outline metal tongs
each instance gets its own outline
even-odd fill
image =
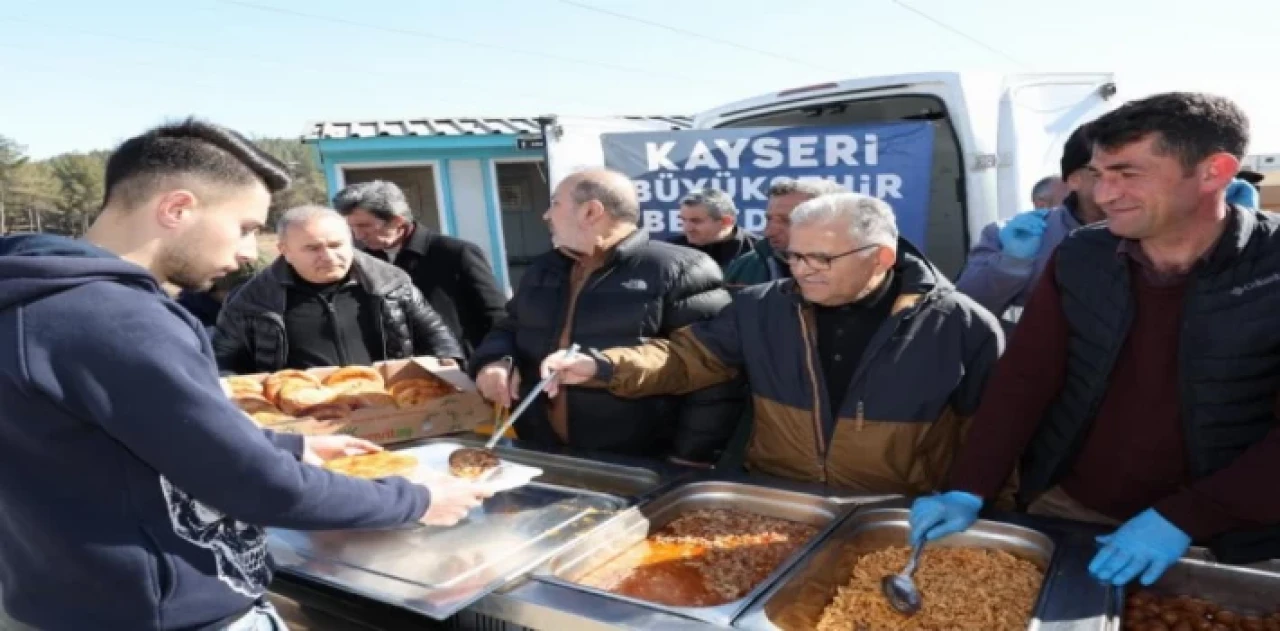
[[[559,372],[554,372],[545,377],[534,387],[511,413],[503,424],[495,429],[485,446],[485,450],[492,450],[499,440],[521,415],[536,399],[552,380],[559,377]],[[565,360],[573,359],[580,349],[580,345],[575,343],[566,351]]]

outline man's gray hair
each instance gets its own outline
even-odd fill
[[[1055,188],[1061,184],[1061,179],[1056,176],[1048,176],[1038,181],[1033,187],[1031,194],[1033,203],[1040,201],[1052,201],[1055,192]]]
[[[283,213],[277,221],[276,228],[276,234],[278,238],[283,239],[288,229],[293,226],[307,223],[322,218],[333,218],[346,224],[343,216],[332,208],[318,205],[303,205],[289,209]]]
[[[895,216],[891,207],[881,199],[857,193],[847,192],[820,196],[801,203],[793,211],[790,217],[792,226],[832,222],[843,222],[847,224],[850,234],[859,246],[873,244],[896,248],[899,235]]]
[[[701,206],[705,208],[709,217],[715,221],[719,221],[726,216],[736,221],[738,211],[731,197],[722,191],[712,188],[704,188],[687,194],[679,203],[683,206]]]
[[[852,192],[847,188],[831,180],[820,178],[807,177],[798,179],[787,177],[782,177],[774,180],[768,191],[768,197],[770,198],[799,193],[811,199],[824,195]]]
[[[414,218],[413,213],[402,190],[392,182],[380,180],[351,184],[342,190],[333,198],[334,209],[344,217],[359,209],[365,210],[380,220],[387,221],[396,216],[412,222]]]

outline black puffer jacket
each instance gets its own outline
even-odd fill
[[[586,349],[636,345],[650,338],[665,338],[676,329],[715,316],[730,303],[718,266],[709,256],[695,250],[650,240],[644,231],[638,231],[620,242],[603,266],[586,279],[573,315],[572,340]],[[745,397],[743,381],[739,380],[683,396],[658,396],[626,400],[601,389],[569,387],[561,396],[567,396],[569,441],[574,447],[656,458],[671,456],[698,462],[712,462],[733,433],[742,411]],[[533,260],[507,309],[509,315],[489,334],[471,358],[473,372],[507,356],[513,357],[521,378],[522,396],[538,382],[540,362],[556,348],[566,320],[573,262],[554,250]],[[551,427],[546,404],[535,404],[517,422],[516,430],[521,439],[553,447],[560,441]]]
[[[242,374],[276,371],[285,368],[288,352],[284,316],[287,300],[287,286],[294,282],[286,261],[282,257],[250,280],[223,305],[212,340],[220,371]],[[352,267],[352,277],[373,299],[372,303],[377,312],[383,346],[381,355],[388,360],[423,355],[463,359],[463,351],[438,314],[432,310],[405,272],[387,263],[357,251]]]

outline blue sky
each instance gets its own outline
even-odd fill
[[[194,113],[254,134],[294,136],[313,120],[556,114],[690,113],[733,100],[829,79],[935,70],[991,70],[1009,72],[1112,70],[1121,73],[1122,87],[1143,91],[1179,88],[1212,90],[1238,99],[1253,116],[1256,152],[1280,153],[1280,102],[1272,43],[1280,23],[1280,3],[1249,0],[1217,4],[1232,13],[1205,15],[1215,5],[1195,0],[581,0],[17,0],[0,1],[0,132],[25,144],[36,158],[67,151],[105,148],[162,120]]]

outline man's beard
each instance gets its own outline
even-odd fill
[[[167,282],[184,290],[196,292],[203,292],[212,288],[214,280],[209,274],[200,272],[195,263],[188,249],[183,247],[169,247],[162,250],[159,254],[156,267],[161,277],[161,282]]]

